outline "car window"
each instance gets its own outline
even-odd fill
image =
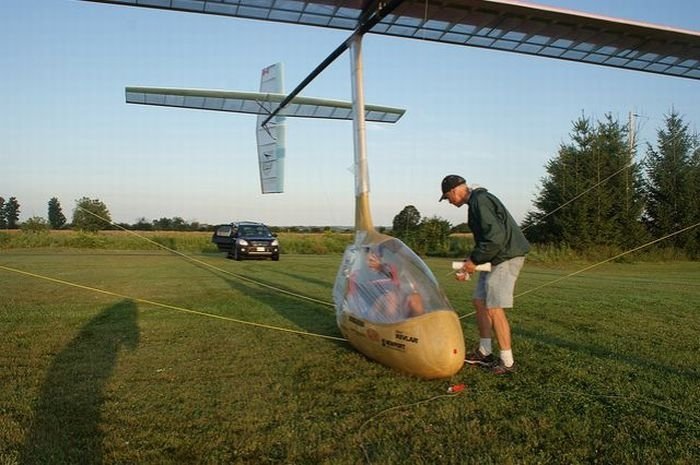
[[[250,236],[267,237],[271,237],[270,231],[264,226],[245,225],[247,226],[240,226],[239,230],[240,236]]]
[[[218,236],[228,236],[231,234],[232,228],[229,226],[224,226],[217,229],[216,234]]]

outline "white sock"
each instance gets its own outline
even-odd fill
[[[500,353],[500,357],[506,367],[510,367],[513,365],[514,361],[513,357],[512,350],[501,350]]]
[[[490,338],[480,338],[479,351],[484,355],[490,355],[492,352],[492,339]]]

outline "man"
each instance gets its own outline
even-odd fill
[[[483,188],[470,189],[463,177],[456,175],[447,175],[442,182],[442,194],[440,201],[447,199],[453,206],[460,207],[465,204],[469,207],[468,214],[468,224],[474,236],[475,245],[461,270],[465,273],[474,273],[477,265],[490,262],[492,266],[491,272],[480,272],[478,281],[473,297],[480,337],[479,347],[467,355],[465,363],[487,367],[497,374],[508,374],[516,371],[516,366],[513,358],[510,327],[504,309],[513,307],[513,293],[518,275],[524,263],[525,256],[529,250],[529,244],[515,221],[500,200]],[[496,360],[492,353],[492,336],[494,332],[500,349],[500,359]]]

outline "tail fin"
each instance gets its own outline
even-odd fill
[[[267,115],[259,115],[257,119],[257,143],[261,190],[263,194],[270,193],[282,193],[284,189],[284,166],[286,134],[285,117],[277,116],[264,127],[259,126]],[[262,69],[261,76],[260,93],[283,94],[283,67],[281,63],[277,63]],[[262,106],[267,102],[261,102]]]

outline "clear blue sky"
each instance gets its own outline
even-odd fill
[[[352,128],[351,122],[288,119],[286,194],[260,195],[255,148],[255,118],[244,115],[124,104],[124,87],[130,85],[257,90],[260,68],[279,61],[285,64],[287,91],[294,87],[347,36],[347,32],[274,23],[64,0],[0,1],[0,197],[16,196],[21,204],[21,221],[35,215],[46,217],[48,199],[58,197],[69,219],[77,199],[84,196],[105,201],[115,221],[134,223],[139,218],[180,217],[205,223],[257,220],[276,225],[353,225],[354,203]],[[629,111],[637,113],[640,144],[653,142],[666,114],[674,107],[696,131],[700,122],[700,82],[487,50],[368,35],[363,42],[366,102],[407,108],[406,116],[396,125],[368,124],[367,137],[374,224],[387,226],[404,206],[414,204],[424,217],[436,215],[456,224],[466,220],[466,210],[438,202],[440,180],[447,173],[457,173],[499,195],[519,221],[530,208],[546,163],[569,138],[573,120],[584,114],[598,120],[608,112],[626,123]],[[696,0],[658,1],[636,0],[543,0],[540,4],[700,31],[700,3]],[[305,96],[350,99],[349,59],[345,54],[304,91]]]

